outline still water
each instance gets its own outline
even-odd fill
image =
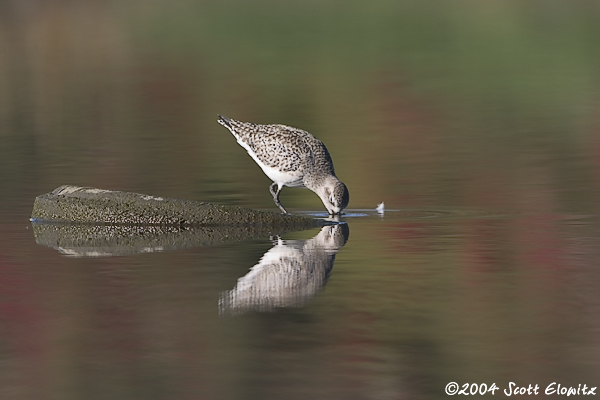
[[[599,10],[595,2],[489,3],[372,2],[341,7],[333,1],[281,3],[268,1],[213,3],[156,1],[148,2],[5,2],[0,15],[0,399],[443,399],[449,382],[499,388],[493,397],[506,397],[504,389],[539,385],[540,396],[553,381],[566,387],[600,386],[600,206],[600,93]],[[341,224],[312,230],[242,238],[239,232],[212,242],[199,230],[144,228],[127,231],[96,230],[87,242],[69,242],[69,232],[32,225],[29,218],[35,197],[67,184],[213,202],[277,211],[268,192],[269,181],[216,119],[218,113],[255,123],[283,123],[307,130],[325,142],[334,160],[337,175],[350,189],[351,202]],[[280,201],[293,213],[320,217],[324,209],[318,197],[307,190],[284,188]],[[374,211],[384,201],[386,213]]]

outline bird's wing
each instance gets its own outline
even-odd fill
[[[303,131],[301,131],[281,125],[259,125],[257,132],[248,135],[242,144],[245,148],[244,144],[255,154],[256,158],[266,165],[276,168],[283,172],[297,171],[305,165],[308,159],[312,159],[313,155],[311,149],[307,144],[303,136]]]
[[[276,168],[282,172],[287,172],[298,171],[308,161],[312,160],[313,156],[312,148],[307,144],[306,137],[311,135],[304,131],[284,125],[262,125],[238,121],[220,116],[218,122],[230,130],[237,140],[240,145],[245,148],[251,156],[262,163],[266,166]]]

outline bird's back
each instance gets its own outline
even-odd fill
[[[284,173],[304,173],[314,171],[326,174],[334,174],[333,165],[331,158],[324,144],[309,133],[300,129],[280,124],[264,125],[243,122],[220,116],[218,122],[230,130],[240,145],[246,149],[259,165],[274,168]]]

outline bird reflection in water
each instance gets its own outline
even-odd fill
[[[288,307],[300,307],[317,294],[325,284],[333,267],[335,256],[339,250],[347,242],[349,235],[349,229],[348,224],[343,223],[323,227],[317,235],[308,240],[286,240],[278,239],[276,243],[246,275],[238,279],[237,285],[231,290],[222,293],[219,302],[220,313],[230,312],[236,314],[251,310],[260,311],[271,311],[277,308]]]

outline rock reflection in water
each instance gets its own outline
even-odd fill
[[[250,310],[267,311],[282,307],[298,307],[317,294],[325,284],[334,264],[335,256],[341,247],[347,242],[349,235],[349,228],[347,223],[323,227],[319,233],[310,240],[284,240],[278,239],[277,244],[266,253],[256,265],[252,267],[247,274],[239,279],[235,288],[222,293],[219,302],[219,308],[221,313],[227,312],[240,313]]]
[[[64,255],[72,257],[93,257],[124,256],[142,253],[169,251],[206,246],[214,246],[228,242],[268,237],[270,235],[287,233],[289,229],[258,225],[238,226],[209,226],[187,227],[160,225],[102,225],[82,224],[42,223],[32,222],[36,243],[50,247],[55,249]]]

